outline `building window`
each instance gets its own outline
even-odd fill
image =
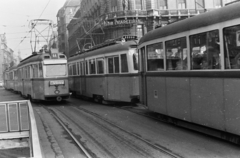
[[[112,12],[116,12],[117,10],[117,0],[111,0],[111,8]]]
[[[134,9],[138,10],[142,10],[143,9],[143,5],[142,0],[135,0],[135,4],[136,8]]]
[[[144,34],[143,31],[143,25],[137,25],[137,35],[139,40],[143,35]]]
[[[186,0],[177,0],[177,8],[180,9],[186,9]]]
[[[221,8],[222,6],[222,0],[214,0],[213,3],[214,3],[214,7],[217,8]]]
[[[204,0],[196,0],[195,4],[196,2],[196,8],[199,9],[204,9],[205,7]]]
[[[123,11],[124,10],[129,10],[129,5],[128,0],[122,0]]]
[[[163,10],[161,9],[167,9],[168,8],[167,5],[167,0],[155,0],[155,3],[156,7],[154,8],[159,9]]]

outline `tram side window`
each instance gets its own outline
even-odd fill
[[[134,70],[138,70],[139,69],[138,66],[139,66],[138,63],[139,65],[138,60],[138,56],[139,56],[137,52],[135,50],[132,57],[133,57],[133,68]]]
[[[73,63],[72,67],[72,71],[73,71],[72,75],[77,75],[76,64],[77,63]]]
[[[38,66],[39,65],[35,64],[33,66],[33,78],[37,78],[38,76]]]
[[[96,68],[95,59],[93,59],[89,60],[89,62],[90,74],[96,74]]]
[[[19,69],[17,70],[18,74],[18,79],[21,79],[21,69]]]
[[[18,71],[14,70],[14,80],[17,80],[18,75],[17,77],[17,72]]]
[[[187,62],[187,50],[186,37],[181,38],[175,39],[166,42],[165,45],[166,52],[166,56],[167,70],[187,70],[188,67]]]
[[[224,47],[224,55],[225,65],[225,69],[240,69],[240,25],[238,25],[229,27],[223,29]]]
[[[211,31],[203,33],[192,35],[190,37],[191,63],[191,69],[195,70],[202,69],[219,69],[221,68],[220,57],[219,35],[219,31],[217,30],[213,30],[215,31]]]
[[[160,43],[158,43],[150,45],[147,46],[147,70],[150,71],[159,71],[164,70],[164,55],[163,46],[162,42]]]
[[[39,74],[39,77],[43,77],[43,70],[42,65],[43,64],[39,63],[39,72],[38,70]]]
[[[30,66],[28,66],[27,69],[27,78],[30,79],[31,73],[30,74],[31,69],[30,71]]]
[[[82,63],[80,64],[81,66],[81,70],[80,68],[81,72],[81,75],[84,75],[84,62],[80,62]]]
[[[99,58],[98,60],[97,58],[97,74],[103,74],[104,72],[104,59],[103,58]]]
[[[125,54],[121,54],[121,72],[128,72],[128,68],[127,55]]]
[[[77,75],[81,75],[80,68],[80,62],[77,62]]]
[[[88,61],[85,61],[85,70],[87,76],[88,73]]]
[[[108,59],[108,73],[119,73],[119,57],[111,57],[109,58]]]
[[[69,77],[71,74],[71,70],[70,72],[71,68],[70,70],[70,63],[68,66],[68,71]]]
[[[23,67],[23,79],[26,79],[26,67]]]

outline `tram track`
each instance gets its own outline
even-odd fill
[[[126,130],[110,121],[107,119],[95,113],[88,110],[75,105],[71,104],[73,106],[77,109],[80,110],[80,111],[88,114],[91,115],[115,128],[116,128],[121,131],[132,137],[136,140],[140,141],[146,144],[150,147],[159,152],[160,153],[161,153],[173,158],[181,158],[183,157],[175,153],[170,150],[166,149],[166,148],[159,145],[157,145],[147,140],[136,134]]]
[[[119,109],[127,111],[138,115],[142,116],[158,121],[173,125],[189,130],[196,132],[202,135],[209,136],[213,139],[216,138],[218,138],[224,141],[230,142],[236,144],[240,144],[239,141],[240,138],[237,136],[232,134],[206,127],[191,123],[167,116],[157,113],[149,111],[147,112],[143,110],[132,108],[136,105],[131,105],[127,106],[123,105],[119,104],[121,105],[115,105],[114,107]]]
[[[65,132],[64,131],[65,135],[67,132],[67,136],[65,137],[70,137],[71,139],[77,147],[79,150],[81,154],[81,158],[83,157],[86,158],[93,158],[96,156],[93,156],[87,151],[82,142],[78,141],[78,139],[74,134],[60,118],[56,115],[52,109],[47,107],[43,104],[36,104],[40,107],[46,110],[59,124],[64,130]],[[52,131],[50,126],[51,126],[46,119],[48,119],[43,117],[39,109],[36,110],[39,116],[41,121],[42,121],[44,128],[47,134],[47,136],[52,145],[51,146],[53,147],[51,147],[57,157],[61,157],[64,158],[64,150],[63,152],[58,142],[57,138],[55,138],[54,134]]]
[[[54,113],[51,109],[47,108],[44,109],[47,109],[49,112],[58,122],[64,129],[74,141],[82,152],[84,153],[87,158],[93,158],[91,155],[80,141],[78,141],[78,140],[74,135],[67,127],[61,119],[55,114]]]

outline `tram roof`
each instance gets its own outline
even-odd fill
[[[18,67],[24,65],[28,63],[40,61],[43,61],[43,55],[45,54],[35,54],[31,55],[28,57],[22,60],[18,65]]]
[[[132,46],[137,46],[137,45],[136,41],[126,41],[128,42],[119,43],[112,45],[104,47],[97,49],[90,51],[92,50],[79,54],[78,54],[69,58],[68,61],[69,62],[79,59],[84,57],[84,58],[88,57],[95,56],[103,54],[113,53],[115,51],[122,51],[127,50]]]
[[[182,20],[157,29],[153,30],[149,32],[140,39],[139,44],[139,45],[145,42],[164,37],[182,32],[183,32],[203,27],[211,25],[229,20],[235,19],[240,17],[240,13],[239,9],[240,7],[240,3],[235,3],[221,8],[204,13],[201,14],[193,17]]]
[[[17,68],[17,66],[15,65],[11,67],[4,71],[11,71]]]

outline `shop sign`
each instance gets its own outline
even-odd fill
[[[109,21],[103,21],[102,25],[105,26],[112,26],[117,25],[130,24],[134,24],[139,22],[139,20],[137,19],[123,19],[125,20],[121,20]]]

